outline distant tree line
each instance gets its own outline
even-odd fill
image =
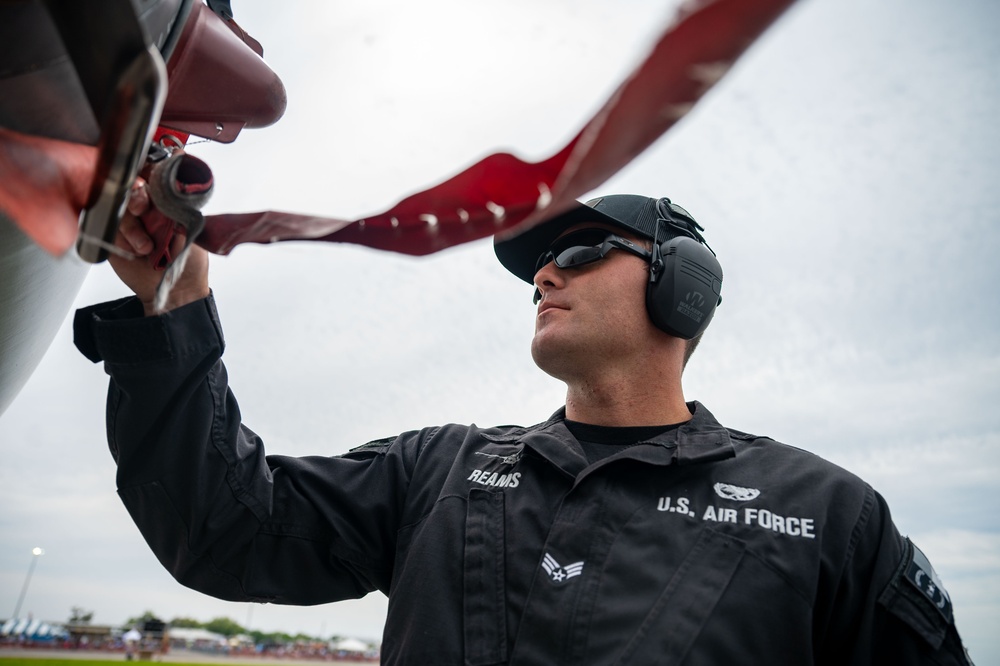
[[[81,607],[75,606],[71,608],[71,612],[69,622],[71,624],[90,624],[91,621],[94,615],[93,611],[86,610]]]
[[[282,632],[266,632],[258,630],[248,630],[232,619],[227,617],[218,617],[206,622],[202,622],[196,619],[188,617],[176,617],[167,623],[174,628],[201,628],[230,638],[241,634],[250,636],[256,644],[285,644],[297,642],[320,642],[324,639],[300,633],[293,635]],[[148,621],[161,619],[148,609],[142,615],[129,618],[121,628],[126,630],[133,627],[141,628]]]

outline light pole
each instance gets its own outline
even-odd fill
[[[40,556],[44,554],[44,550],[38,546],[32,549],[32,557],[24,584],[23,585],[13,616],[14,619],[19,618],[19,613],[23,602],[37,561]]]

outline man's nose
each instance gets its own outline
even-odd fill
[[[536,287],[533,302],[536,304],[541,300],[547,290],[564,286],[565,280],[562,269],[558,268],[553,261],[549,261],[539,268],[534,277],[533,282]]]

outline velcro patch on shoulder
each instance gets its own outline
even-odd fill
[[[878,600],[893,614],[916,631],[936,650],[941,646],[949,627],[953,624],[952,601],[926,556],[909,539],[905,539],[903,559],[893,578]]]
[[[922,551],[910,541],[912,548],[912,556],[907,565],[905,573],[906,580],[919,590],[933,605],[937,612],[950,624],[953,620],[951,599],[929,561]]]

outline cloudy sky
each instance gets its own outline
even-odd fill
[[[1000,152],[999,5],[992,0],[801,0],[769,31],[686,119],[597,193],[629,192],[672,197],[702,221],[726,271],[723,305],[686,374],[686,396],[703,401],[725,424],[811,450],[861,475],[888,499],[898,526],[927,553],[952,596],[960,631],[977,663],[1000,663],[1000,302],[992,290],[1000,279]],[[212,164],[218,185],[209,213],[274,209],[351,218],[379,212],[500,149],[538,160],[564,146],[635,64],[672,14],[674,4],[659,0],[484,0],[474,3],[456,0],[274,3],[235,1],[237,20],[266,46],[266,58],[287,84],[289,109],[277,126],[244,134],[230,146],[199,145],[190,150]],[[563,387],[533,367],[528,352],[534,314],[530,288],[502,271],[485,240],[420,259],[317,242],[241,248],[213,262],[212,278],[228,340],[226,360],[246,421],[275,453],[332,454],[405,429],[449,422],[537,423],[562,403]],[[21,612],[61,622],[75,605],[95,611],[94,622],[115,624],[149,609],[163,616],[229,617],[257,629],[379,638],[386,605],[382,597],[305,609],[219,602],[180,587],[159,567],[118,501],[102,424],[106,375],[76,353],[65,325],[34,376],[0,421],[0,619],[13,611],[36,545],[43,548]],[[85,305],[125,294],[107,266],[92,268],[75,302]]]

